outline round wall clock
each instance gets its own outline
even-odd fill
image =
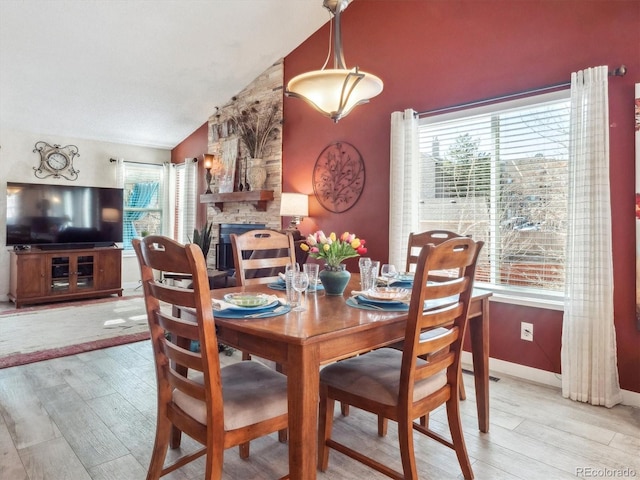
[[[337,142],[327,146],[318,157],[313,172],[313,186],[315,195],[321,205],[327,210],[335,213],[339,213],[349,210],[358,200],[363,190],[365,181],[365,169],[362,157],[354,146],[345,142]]]
[[[62,147],[59,145],[51,145],[42,141],[40,141],[35,144],[34,152],[40,153],[40,165],[34,168],[36,178],[45,178],[52,175],[56,178],[64,177],[69,180],[76,180],[79,172],[73,166],[73,159],[79,155],[76,145],[69,145]]]

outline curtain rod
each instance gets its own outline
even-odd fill
[[[144,162],[134,161],[123,160],[125,159],[121,160],[125,163],[137,165],[151,166],[164,165],[176,165],[178,164],[173,164],[170,162],[164,162],[161,164]],[[109,161],[111,163],[117,163],[118,159],[114,158],[110,158]],[[192,162],[197,163],[198,159],[193,157]]]
[[[431,115],[485,104],[492,103],[524,96],[552,91],[559,90],[570,86],[571,82],[564,82],[542,87],[505,95],[456,105],[442,108],[419,112],[415,114],[417,117]],[[607,73],[610,76],[623,76],[627,73],[627,69],[625,65],[623,65]]]

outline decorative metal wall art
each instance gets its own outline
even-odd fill
[[[358,200],[363,190],[365,182],[365,169],[362,157],[358,150],[351,144],[344,142],[337,142],[327,146],[318,157],[313,172],[313,186],[315,195],[321,205],[330,212],[339,213],[349,210]]]
[[[33,167],[35,176],[40,179],[52,176],[55,178],[63,177],[68,180],[76,180],[78,176],[79,170],[74,169],[73,162],[74,158],[80,156],[76,145],[69,145],[62,147],[56,144],[51,145],[43,141],[37,141],[33,153],[38,152],[40,156],[40,165],[37,167]]]

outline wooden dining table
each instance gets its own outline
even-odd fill
[[[282,367],[288,378],[289,443],[289,479],[294,480],[312,480],[316,478],[317,434],[319,388],[319,372],[322,365],[396,342],[404,337],[407,311],[360,310],[346,304],[346,300],[352,291],[359,288],[359,275],[353,274],[343,296],[329,296],[321,291],[306,293],[305,311],[291,311],[285,314],[268,318],[237,319],[215,318],[219,342],[251,354],[274,361]],[[489,299],[491,292],[474,289],[469,316],[469,329],[473,362],[479,429],[487,433],[489,426],[489,391],[488,376],[489,340]],[[237,291],[260,292],[284,297],[284,292],[275,292],[267,284],[211,290],[212,298],[220,300],[228,293]]]

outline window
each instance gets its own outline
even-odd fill
[[[164,195],[164,166],[158,165],[123,162],[124,194],[123,239],[123,250],[132,250],[131,242],[133,238],[150,234],[163,234],[163,211],[162,207]]]
[[[477,283],[499,290],[552,294],[564,291],[565,242],[567,227],[567,201],[569,109],[568,91],[558,93],[421,119],[419,129],[419,147],[421,159],[421,189],[420,230],[445,229],[468,235],[486,242],[478,265]]]

